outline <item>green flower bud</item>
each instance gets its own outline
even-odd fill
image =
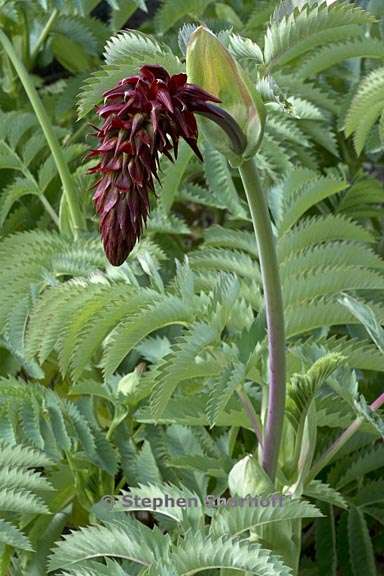
[[[228,135],[233,131],[233,125],[228,127],[224,126],[220,127],[209,119],[203,118],[201,122],[202,131],[209,142],[224,155],[229,159],[232,165],[238,165],[244,160],[253,156],[259,148],[262,138],[265,120],[265,110],[262,100],[246,74],[229,52],[213,33],[200,25],[191,35],[187,47],[186,61],[188,81],[201,87],[221,100],[219,107],[232,117],[240,134],[240,138],[244,144],[241,150],[236,140]],[[226,131],[227,135],[223,134],[222,128]]]
[[[263,469],[262,469],[257,460],[253,455],[247,455],[235,464],[229,473],[228,482],[229,488],[232,495],[236,495],[241,497],[252,496],[256,496],[264,494],[269,494],[274,491],[274,487],[270,479]]]

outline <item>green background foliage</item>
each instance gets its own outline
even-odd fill
[[[210,1],[150,0],[0,0],[0,25],[35,86],[59,143],[87,226],[75,239],[59,172],[47,138],[6,51],[1,49],[0,128],[0,576],[60,574],[64,576],[185,575],[204,571],[209,575],[255,574],[292,575],[292,556],[300,552],[300,576],[373,576],[384,571],[384,423],[368,405],[383,392],[384,351],[383,169],[384,125],[384,5],[379,1],[344,2],[237,0]],[[146,62],[161,64],[174,74],[185,69],[185,47],[192,29],[202,23],[210,27],[245,69],[268,108],[265,135],[256,160],[273,221],[281,273],[287,332],[288,392],[276,491],[294,494],[288,506],[262,509],[148,509],[129,513],[121,506],[108,504],[101,498],[128,492],[146,497],[227,496],[233,489],[272,492],[255,463],[256,441],[244,399],[259,422],[264,416],[263,394],[267,382],[265,315],[258,256],[250,215],[238,174],[217,151],[201,139],[202,164],[183,143],[176,164],[162,158],[161,177],[145,234],[122,267],[112,268],[103,254],[91,199],[90,160],[84,156],[94,142],[89,124],[97,122],[94,109],[105,91]],[[360,417],[360,428],[319,472],[316,463],[344,430]]]

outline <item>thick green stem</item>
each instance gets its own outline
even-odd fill
[[[79,206],[78,199],[73,179],[64,157],[63,151],[61,147],[54,131],[48,115],[32,82],[26,69],[23,64],[19,59],[8,37],[0,29],[0,41],[4,49],[12,63],[30,101],[32,107],[43,131],[55,162],[63,187],[64,192],[68,205],[73,227],[75,238],[77,235],[78,231],[84,228],[84,220]]]
[[[270,217],[265,197],[259,181],[255,160],[251,159],[242,164],[239,169],[245,190],[251,214],[256,237],[265,301],[268,337],[269,365],[269,380],[268,403],[264,429],[262,455],[262,465],[273,481],[275,479],[282,434],[285,403],[285,335],[283,305],[278,263]]]

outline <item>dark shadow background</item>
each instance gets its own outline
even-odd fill
[[[151,19],[159,6],[160,6],[161,0],[147,0],[146,4],[149,12],[145,12],[141,10],[137,10],[126,22],[123,27],[132,28],[139,28],[147,19]],[[111,10],[110,6],[105,0],[98,5],[92,13],[92,15],[99,19],[104,21],[108,21]]]

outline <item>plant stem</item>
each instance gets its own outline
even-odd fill
[[[246,195],[252,218],[257,244],[265,300],[268,340],[269,362],[269,382],[268,403],[263,436],[262,464],[272,481],[275,479],[282,434],[285,403],[285,335],[283,305],[278,263],[270,217],[265,197],[259,181],[255,160],[251,159],[242,164],[239,168],[240,175],[245,189]]]
[[[39,194],[39,198],[45,209],[52,219],[55,224],[56,224],[59,229],[60,225],[59,218],[55,211],[47,199],[43,194]]]
[[[364,421],[364,417],[357,417],[350,425],[320,457],[314,464],[306,481],[307,483],[314,479],[318,474],[332,459],[335,455],[346,443],[360,427]],[[374,411],[378,410],[384,403],[384,392],[370,405],[370,410]]]
[[[231,455],[232,457],[235,446],[237,438],[239,431],[239,427],[235,426],[232,426],[229,431],[228,440],[228,453],[230,457]]]
[[[41,47],[45,41],[57,16],[59,11],[55,8],[52,13],[41,32],[39,37],[32,51],[31,56],[31,60],[33,63]]]
[[[84,224],[83,217],[80,210],[78,199],[72,176],[69,170],[61,147],[54,131],[47,113],[42,103],[35,87],[26,69],[23,64],[19,59],[8,37],[0,29],[0,41],[4,49],[12,63],[28,97],[45,136],[55,162],[63,187],[70,213],[75,237],[78,235],[78,231],[84,229]]]
[[[52,219],[55,224],[60,230],[60,225],[59,218],[54,209],[50,204],[48,200],[43,193],[40,192],[38,184],[33,175],[30,171],[27,166],[22,166],[21,170],[26,179],[31,181],[32,185],[36,188],[36,196],[39,198],[45,209]],[[10,146],[7,145],[7,149],[9,150],[10,154],[15,155],[15,153]]]
[[[254,431],[257,439],[260,445],[262,444],[262,434],[260,426],[258,417],[250,400],[244,389],[237,389],[237,393],[245,412],[246,413]]]
[[[25,66],[29,69],[30,63],[30,34],[28,16],[25,7],[21,8],[23,20],[23,54]]]

